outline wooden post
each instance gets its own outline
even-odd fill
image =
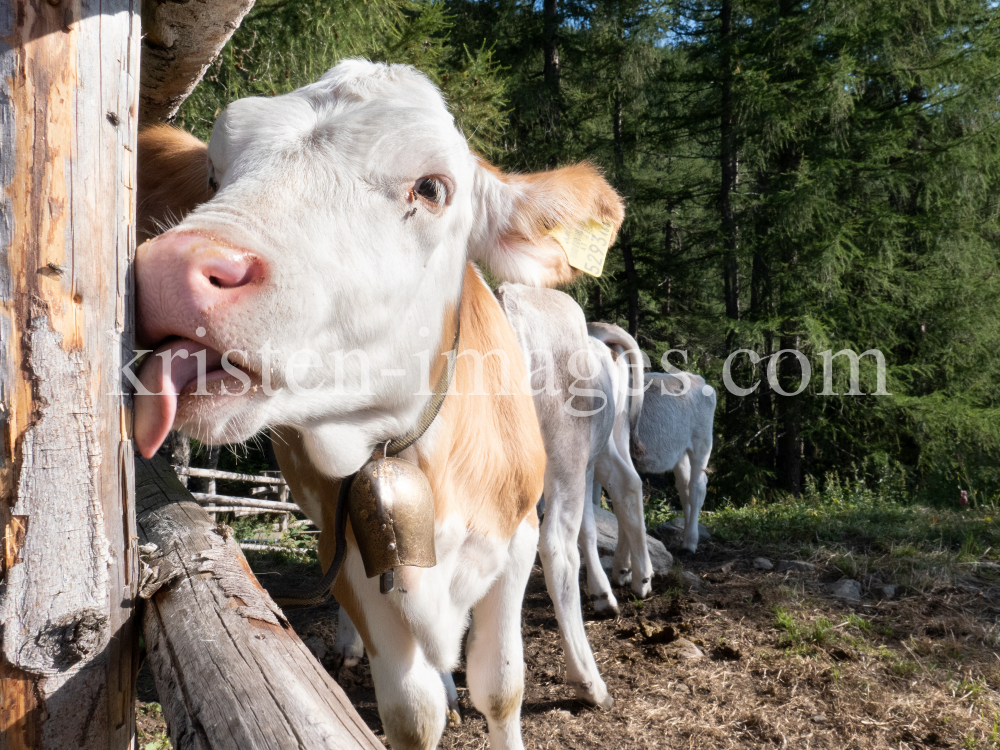
[[[160,120],[172,120],[181,105],[239,25],[243,17],[254,6],[254,0],[218,0],[191,2],[179,2],[175,0],[144,0],[142,9],[144,38],[142,56],[141,116],[144,123]]]
[[[142,597],[148,598],[143,623],[149,662],[175,750],[240,750],[265,747],[269,750],[335,748],[342,750],[385,750],[347,700],[346,695],[295,634],[281,612],[255,578],[227,527],[216,527],[179,481],[169,465],[158,457],[150,461],[137,459],[137,520],[143,559]]]
[[[133,614],[138,562],[134,525],[133,457],[127,434],[129,419],[119,373],[133,346],[129,264],[134,252],[134,198],[140,28],[137,0],[0,0],[0,431],[0,525],[4,543],[0,563],[0,749],[116,750],[133,746],[137,634]]]

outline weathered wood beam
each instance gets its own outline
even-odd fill
[[[0,749],[123,750],[134,745],[137,644],[133,602],[138,584],[132,489],[133,458],[126,430],[130,420],[120,386],[122,357],[133,349],[129,265],[134,253],[135,162],[140,34],[138,3],[127,0],[0,0],[0,435],[0,714]]]
[[[342,690],[296,636],[279,609],[253,576],[235,540],[230,538],[225,527],[217,527],[185,489],[165,460],[136,460],[137,522],[142,553],[144,582],[140,594],[148,599],[142,624],[149,660],[174,750],[218,750],[327,748],[385,750],[350,704]]]
[[[253,6],[255,0],[142,0],[142,17],[143,33],[141,67],[140,118],[145,123],[171,120],[183,102],[201,79],[208,67],[238,27],[244,16]]]

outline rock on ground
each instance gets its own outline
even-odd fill
[[[758,570],[770,570],[774,567],[770,560],[766,558],[762,557],[756,557],[753,562],[753,567]]]
[[[683,517],[677,517],[658,526],[653,533],[661,541],[672,546],[681,546],[683,543],[684,521]],[[711,540],[711,535],[707,528],[699,521],[698,526],[699,533],[698,542],[700,544]]]
[[[844,579],[829,586],[828,590],[829,594],[833,597],[851,601],[859,601],[861,597],[861,584],[857,581],[849,579]]]
[[[779,572],[814,572],[816,568],[815,564],[801,561],[780,561],[777,566],[776,571]]]
[[[707,583],[702,578],[690,571],[683,571],[681,574],[681,580],[686,587],[694,591],[702,591],[707,587]]]
[[[617,546],[618,534],[618,522],[616,517],[613,513],[602,508],[595,508],[595,519],[597,531],[597,545],[599,554],[613,556]],[[655,574],[665,577],[670,571],[673,564],[673,558],[661,541],[647,534],[647,545],[652,566]]]
[[[871,587],[872,594],[883,599],[894,599],[898,592],[898,586],[891,584],[873,584]]]
[[[694,643],[685,638],[680,638],[675,641],[661,647],[665,656],[675,658],[684,661],[691,661],[703,658],[704,654]]]

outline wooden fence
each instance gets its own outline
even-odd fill
[[[143,629],[149,663],[174,748],[181,750],[242,750],[250,747],[271,750],[312,750],[322,748],[349,750],[385,750],[349,702],[342,689],[296,635],[279,608],[261,586],[226,528],[213,523],[161,458],[136,460],[136,524],[141,564],[139,596],[146,600]],[[0,748],[7,747],[0,735]],[[75,747],[66,743],[59,750]]]
[[[209,513],[213,521],[217,521],[217,513],[231,512],[239,516],[264,513],[281,513],[280,531],[285,532],[291,525],[315,525],[309,520],[290,522],[291,513],[302,512],[301,508],[291,500],[289,487],[279,471],[269,472],[263,475],[257,475],[229,472],[220,470],[174,465],[175,472],[180,476],[209,479],[209,492],[191,492],[191,497]],[[237,481],[256,485],[249,490],[252,495],[272,495],[278,500],[216,494],[215,485],[217,480]],[[278,550],[307,552],[286,547],[252,542],[240,542],[241,549],[255,551]]]

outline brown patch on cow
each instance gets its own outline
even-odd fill
[[[486,395],[473,395],[478,386],[475,359],[471,356],[458,356],[450,394],[445,400],[432,436],[416,443],[419,464],[430,482],[435,499],[435,515],[438,520],[455,513],[461,516],[469,529],[488,535],[509,538],[523,519],[532,512],[542,492],[546,456],[531,396],[519,391],[526,374],[515,336],[493,295],[470,264],[465,275],[461,305],[461,337],[458,351],[499,352],[507,359],[509,383],[504,383],[500,358],[493,356],[482,359],[482,384]],[[429,449],[422,449],[422,443],[429,443]],[[508,389],[510,395],[497,395]]]
[[[183,130],[169,125],[161,124],[144,128],[138,135],[137,162],[138,185],[137,202],[138,213],[136,229],[139,243],[161,233],[163,228],[179,221],[198,205],[211,199],[215,195],[209,179],[207,145]]]
[[[498,723],[506,720],[520,708],[522,702],[523,688],[519,686],[516,691],[508,695],[491,695],[489,698],[489,707],[490,717]]]

